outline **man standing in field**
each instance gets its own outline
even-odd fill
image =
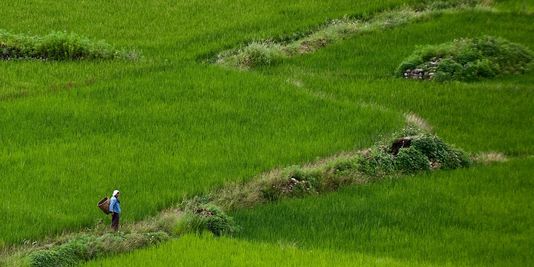
[[[119,225],[119,219],[121,211],[119,198],[120,194],[119,190],[114,190],[111,198],[110,201],[109,211],[112,213],[112,220],[111,227],[114,231],[118,231]]]

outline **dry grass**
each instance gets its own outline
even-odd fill
[[[432,128],[428,122],[416,114],[412,112],[404,114],[407,125],[411,125],[424,130],[428,132],[432,132]]]
[[[474,158],[475,162],[483,164],[489,164],[499,162],[504,162],[508,161],[508,158],[503,153],[497,152],[484,152],[477,154]]]

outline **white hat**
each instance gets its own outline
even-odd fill
[[[112,196],[115,197],[119,192],[119,190],[114,190]]]

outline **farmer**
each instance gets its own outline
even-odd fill
[[[112,221],[111,226],[114,231],[118,231],[119,225],[119,219],[121,211],[119,198],[120,194],[119,190],[114,190],[111,198],[110,201],[109,211],[112,213]]]

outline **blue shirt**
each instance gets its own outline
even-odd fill
[[[121,213],[120,202],[114,195],[110,200],[110,202],[109,211],[115,213]]]

